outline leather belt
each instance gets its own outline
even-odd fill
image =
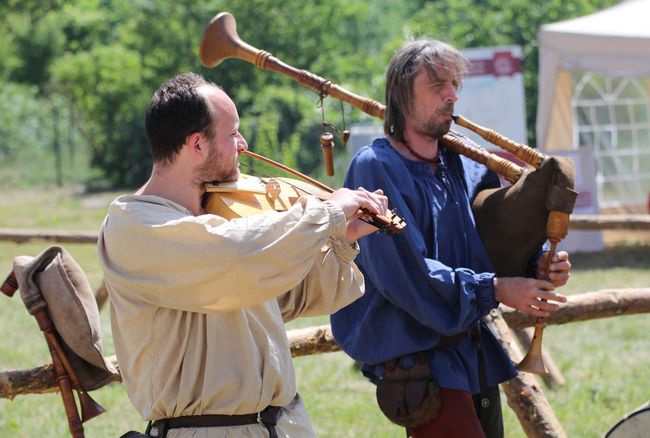
[[[270,438],[278,438],[275,426],[281,411],[281,407],[269,406],[261,412],[241,415],[209,415],[187,416],[156,420],[151,423],[146,432],[149,436],[159,438],[165,438],[169,429],[180,428],[219,427],[238,426],[252,424],[260,424],[266,427],[269,432]]]
[[[470,334],[469,329],[465,331],[451,336],[441,336],[438,342],[434,348],[437,347],[442,347],[447,346],[460,340],[466,338],[470,336]]]
[[[471,335],[469,330],[450,336],[441,336],[437,344],[432,348],[444,347],[454,343]],[[413,354],[418,361],[427,361],[427,351],[420,351]],[[386,362],[385,363],[386,368],[393,369],[398,365],[399,357]]]

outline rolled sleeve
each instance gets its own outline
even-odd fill
[[[493,273],[480,273],[474,275],[475,287],[475,291],[478,307],[479,307],[481,316],[486,315],[492,309],[498,307],[499,303],[496,299],[495,294],[494,280],[495,274]]]
[[[330,219],[330,228],[329,233],[331,245],[336,255],[341,261],[350,262],[355,259],[359,252],[359,246],[355,241],[354,245],[350,245],[347,240],[347,222],[342,209],[336,204],[330,201],[323,202],[323,206],[328,212]]]

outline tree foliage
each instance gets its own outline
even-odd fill
[[[549,0],[542,2],[526,0],[512,0],[506,3],[499,0],[440,0],[435,2],[428,2],[410,19],[408,26],[415,36],[426,35],[446,41],[459,48],[498,46],[503,45],[517,45],[522,47],[527,124],[530,144],[535,145],[535,126],[537,102],[538,56],[539,57],[537,34],[543,24],[581,16],[612,5],[618,1],[612,0],[591,0],[577,1]]]
[[[528,125],[534,133],[537,71],[537,33],[542,23],[575,17],[613,4],[615,0],[579,0],[538,2],[530,0],[514,0],[506,3],[494,0],[407,0],[399,3],[389,0],[331,0],[327,2],[307,2],[295,0],[209,0],[198,2],[180,2],[173,0],[8,0],[0,5],[0,23],[5,31],[0,36],[0,84],[3,90],[0,153],[7,160],[13,159],[26,147],[60,154],[59,142],[72,151],[75,143],[86,150],[93,177],[85,183],[102,187],[134,186],[146,180],[151,165],[143,129],[143,113],[153,91],[167,78],[185,71],[196,71],[222,86],[236,101],[242,121],[242,130],[252,149],[311,174],[321,173],[319,141],[323,119],[342,129],[343,116],[348,125],[367,116],[354,110],[327,99],[321,103],[317,94],[288,79],[237,60],[227,60],[215,69],[204,69],[198,60],[198,45],[208,20],[218,12],[228,10],[236,16],[240,37],[251,45],[270,52],[288,64],[311,71],[360,94],[382,101],[385,65],[406,35],[438,37],[461,48],[513,44],[523,46]],[[11,137],[14,132],[31,132],[29,144],[19,144]]]

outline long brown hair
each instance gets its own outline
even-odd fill
[[[412,109],[413,82],[422,67],[426,68],[435,76],[435,69],[442,69],[456,76],[459,80],[467,73],[470,63],[462,53],[448,44],[437,40],[423,39],[407,43],[397,51],[389,64],[386,75],[386,88],[385,92],[386,106],[384,125],[384,134],[404,142],[404,127],[405,119]]]

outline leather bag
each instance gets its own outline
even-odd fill
[[[439,387],[431,375],[426,355],[418,355],[417,363],[409,369],[403,369],[399,367],[396,360],[386,363],[384,377],[378,382],[376,394],[378,405],[386,417],[395,424],[409,428],[419,427],[432,421],[438,416],[441,406]]]

